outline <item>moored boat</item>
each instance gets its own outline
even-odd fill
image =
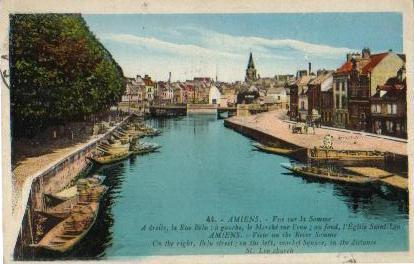
[[[125,159],[129,157],[132,153],[131,151],[125,151],[114,154],[109,154],[101,156],[93,157],[89,157],[87,158],[96,164],[101,165],[105,165],[117,162]]]
[[[346,174],[330,171],[326,169],[316,167],[312,167],[304,165],[281,164],[281,166],[296,174],[303,176],[315,178],[338,182],[357,184],[364,184],[371,183],[376,180],[368,178],[370,177],[365,177],[356,175]]]
[[[148,153],[154,152],[160,148],[162,147],[157,144],[153,143],[141,143],[143,144],[138,144],[132,149],[132,153],[138,155],[140,155]]]
[[[78,192],[78,188],[77,184],[72,186],[68,187],[56,193],[52,193],[46,194],[49,196],[59,200],[64,201],[74,198],[77,194]],[[93,183],[97,185],[102,184],[106,177],[102,175],[99,175],[95,174],[90,177],[86,178],[90,183]]]
[[[259,143],[255,143],[253,144],[252,144],[255,148],[261,151],[268,153],[282,155],[287,155],[291,154],[297,150],[295,150],[287,148],[283,148],[267,146]]]
[[[69,197],[58,205],[42,210],[38,210],[38,212],[46,216],[51,216],[57,218],[66,218],[78,207],[88,203],[95,202],[99,201],[108,188],[102,185],[103,181],[105,180],[105,176],[97,175],[92,175],[94,176],[84,179],[80,179],[76,185],[69,188],[70,190],[75,189],[75,194],[71,197]]]
[[[68,251],[72,249],[75,245],[81,241],[82,239],[89,231],[94,224],[96,220],[99,208],[99,202],[94,202],[80,207],[68,217],[54,227],[36,244],[30,245],[33,247],[37,247],[44,248],[49,250],[56,251],[63,253]]]
[[[95,222],[98,214],[100,201],[104,194],[108,189],[108,187],[101,184],[105,178],[102,176],[98,176],[79,180],[77,185],[78,189],[77,203],[69,208],[69,212],[64,210],[60,212],[62,217],[66,218],[55,226],[37,243],[30,245],[33,247],[44,248],[49,250],[63,253],[70,250],[85,237]]]

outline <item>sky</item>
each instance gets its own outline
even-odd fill
[[[403,53],[402,28],[402,17],[400,13],[319,13],[297,14],[269,13],[271,14],[171,14],[83,15],[90,29],[111,53],[122,68],[126,76],[133,77],[138,74],[149,74],[154,80],[168,80],[168,72],[172,72],[172,81],[191,79],[195,77],[217,77],[219,81],[229,81],[244,80],[250,50],[252,52],[256,68],[261,77],[272,77],[277,74],[295,74],[298,69],[308,69],[308,62],[312,62],[312,70],[339,68],[344,61],[348,52],[361,52],[362,48],[369,47],[372,53],[392,50],[399,53]]]

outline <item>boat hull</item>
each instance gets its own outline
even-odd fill
[[[98,201],[92,205],[94,208],[92,219],[87,228],[83,231],[77,236],[72,239],[67,241],[67,242],[60,245],[52,245],[47,241],[51,241],[56,234],[59,234],[60,230],[64,230],[64,225],[66,224],[70,217],[66,219],[50,230],[42,240],[37,244],[32,246],[45,249],[52,251],[63,253],[67,252],[73,249],[75,245],[77,245],[86,235],[94,225],[96,221],[100,205]]]
[[[286,169],[294,173],[302,176],[314,178],[321,179],[334,182],[339,182],[353,184],[368,184],[372,182],[373,181],[365,177],[355,176],[347,175],[349,176],[336,176],[306,171],[302,168],[286,165],[282,164],[281,166]]]
[[[294,150],[281,148],[278,148],[266,146],[262,144],[257,143],[252,145],[259,150],[267,153],[281,155],[286,155],[286,156],[291,154],[295,151]]]
[[[132,153],[133,152],[128,152],[128,153],[124,155],[120,155],[116,157],[108,157],[104,158],[100,157],[89,157],[88,159],[95,163],[95,164],[100,165],[106,165],[118,162],[128,158]],[[111,156],[113,156],[112,154]]]

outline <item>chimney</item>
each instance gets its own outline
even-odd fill
[[[312,74],[311,73],[311,62],[309,62],[308,66],[309,64],[308,68],[309,66],[308,75]]]
[[[349,62],[351,61],[353,54],[351,53],[347,53],[346,57],[346,61]]]
[[[366,47],[362,50],[362,58],[365,59],[369,59],[371,54],[370,53],[370,49]]]
[[[399,70],[397,73],[397,77],[400,82],[402,83],[406,76],[406,70],[404,64]]]
[[[356,70],[357,66],[357,62],[356,62],[355,58],[353,58],[351,59],[352,65],[352,70]]]

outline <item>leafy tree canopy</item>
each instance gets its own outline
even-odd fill
[[[10,17],[10,70],[12,129],[13,135],[32,135],[47,125],[61,123],[105,110],[118,101],[125,89],[124,79],[122,70],[114,60],[111,55],[89,30],[81,15],[73,14],[17,14]]]

